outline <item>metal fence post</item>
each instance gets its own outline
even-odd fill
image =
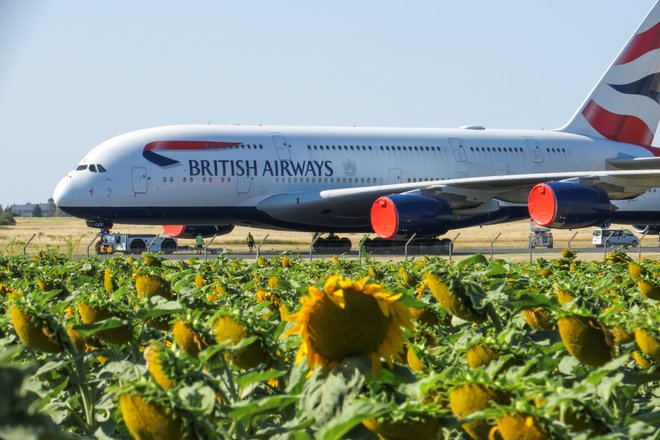
[[[91,256],[90,255],[90,250],[91,246],[95,243],[98,238],[99,238],[101,234],[100,232],[96,234],[92,240],[88,245],[86,250],[87,254],[87,257]]]
[[[160,234],[156,235],[147,246],[147,252],[151,252],[151,247],[160,236]]]
[[[452,262],[454,244],[458,238],[461,234],[460,232],[450,241],[449,252],[449,262]]]
[[[607,243],[614,233],[612,231],[605,239],[603,242],[604,255],[604,259],[608,258],[607,257]]]
[[[208,259],[208,248],[213,242],[217,237],[219,235],[215,234],[209,242],[210,243],[206,244],[204,250],[205,260]]]
[[[639,240],[638,253],[638,261],[641,261],[642,249],[642,241],[648,233],[648,231],[647,231],[643,233]]]
[[[262,246],[269,236],[269,234],[266,234],[266,235],[262,241],[258,244],[256,253],[256,257],[255,261],[257,261],[260,255],[260,250],[261,246]]]
[[[310,246],[309,257],[310,263],[312,262],[313,254],[313,249],[314,245],[320,237],[320,234],[316,234],[316,236],[314,236],[312,242],[311,241]]]
[[[368,238],[369,234],[365,234],[358,244],[358,260],[360,265],[362,264],[361,262],[363,247],[364,249],[364,244]]]
[[[528,241],[529,239],[528,247],[529,245],[529,263],[531,264],[533,260],[533,248],[532,243],[535,243],[537,238],[542,232],[536,232],[532,233],[535,235],[531,236],[530,234]]]
[[[406,243],[404,247],[405,261],[407,261],[408,257],[408,246],[411,241],[415,238],[416,234],[415,232],[411,237]]]
[[[497,239],[501,236],[501,232],[499,232],[495,238],[490,242],[490,259],[492,262],[494,250],[494,244]]]
[[[27,254],[27,252],[26,250],[29,245],[34,238],[35,238],[37,234],[35,232],[25,244],[23,248],[23,254]]]

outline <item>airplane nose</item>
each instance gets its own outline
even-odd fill
[[[55,203],[58,208],[63,209],[67,207],[74,206],[72,202],[74,197],[73,192],[71,181],[72,181],[71,177],[67,175],[63,178],[60,181],[57,185],[54,190],[53,197]]]

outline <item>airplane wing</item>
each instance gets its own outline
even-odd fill
[[[495,211],[503,204],[526,204],[531,188],[538,183],[553,181],[563,181],[593,186],[604,190],[612,200],[630,199],[642,194],[651,188],[660,186],[660,169],[628,169],[587,172],[568,172],[527,174],[462,178],[420,182],[324,190],[319,192],[282,193],[268,197],[258,204],[257,208],[275,218],[285,221],[303,221],[315,224],[333,226],[332,219],[338,217],[355,220],[356,225],[370,224],[370,211],[372,203],[379,197],[394,194],[417,194],[445,200],[458,216]]]

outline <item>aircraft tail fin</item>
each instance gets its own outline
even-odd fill
[[[651,146],[660,118],[660,0],[653,7],[642,23],[568,124],[558,130],[567,132],[602,138],[645,146]]]

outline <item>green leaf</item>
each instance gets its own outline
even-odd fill
[[[105,320],[89,324],[77,324],[73,326],[73,329],[80,333],[82,337],[87,337],[93,335],[98,332],[104,330],[116,328],[120,327],[126,324],[126,321],[114,317]]]
[[[461,269],[465,268],[470,265],[477,264],[488,264],[488,259],[484,256],[481,254],[475,254],[457,263],[456,264],[456,268],[460,270]]]
[[[613,371],[620,369],[630,358],[626,355],[614,359],[590,373],[588,377],[587,376],[587,381],[596,387],[603,379],[603,378]]]
[[[316,427],[322,426],[330,420],[340,411],[344,402],[359,394],[365,382],[365,375],[370,371],[371,365],[369,359],[357,357],[344,360],[340,365],[327,372],[320,369],[315,370],[313,375],[308,380],[303,391],[301,411],[304,417],[314,418]]]
[[[281,395],[277,396],[270,396],[259,400],[243,401],[236,404],[227,412],[228,416],[238,421],[250,416],[269,411],[282,409],[299,401],[300,397],[298,396]]]
[[[183,387],[178,391],[178,395],[186,408],[194,413],[195,413],[207,416],[211,415],[213,412],[216,396],[214,391],[209,386],[196,383],[192,385]]]
[[[499,275],[507,273],[507,269],[501,264],[497,262],[491,262],[482,275],[485,276],[490,276]]]
[[[343,407],[341,412],[335,417],[324,424],[317,434],[317,438],[325,440],[339,440],[354,427],[360,424],[364,419],[377,418],[384,414],[390,408],[386,405],[369,401],[355,401]]]
[[[280,377],[287,373],[283,371],[273,370],[268,370],[266,371],[258,371],[244,374],[235,379],[235,383],[240,387],[243,388],[256,383],[266,382],[268,380]]]
[[[527,290],[520,293],[513,299],[509,299],[509,303],[517,309],[525,309],[535,307],[546,306],[551,305],[551,302],[545,295],[532,292]]]

